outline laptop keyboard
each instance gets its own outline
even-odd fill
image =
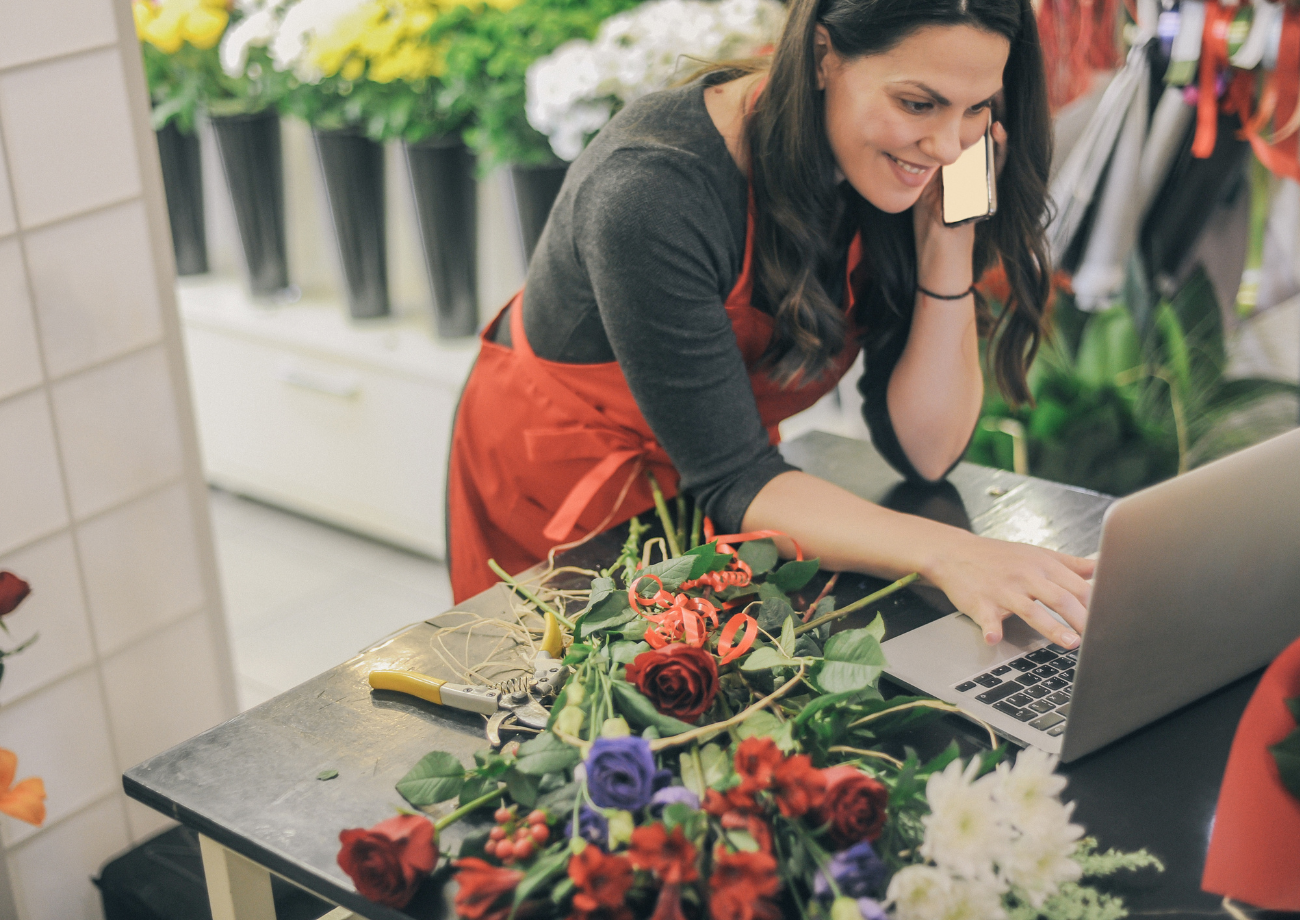
[[[1050,645],[981,673],[954,687],[958,692],[973,694],[975,699],[1055,738],[1064,732],[1070,704],[1077,652],[1054,645]]]

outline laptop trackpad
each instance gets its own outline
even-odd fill
[[[1048,644],[1044,637],[1018,617],[1010,617],[1003,621],[1003,640],[993,646],[984,641],[982,628],[966,615],[954,613],[887,641],[881,646],[887,661],[886,671],[918,689],[939,695],[939,691],[968,679],[973,675]]]

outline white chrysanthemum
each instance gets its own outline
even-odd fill
[[[948,902],[953,882],[947,873],[933,866],[913,865],[900,869],[890,881],[886,896],[887,903],[893,908],[897,920],[933,920]]]
[[[668,85],[699,63],[749,55],[774,42],[783,24],[784,8],[775,0],[653,0],[604,21],[594,42],[571,41],[528,68],[526,113],[532,126],[549,137],[553,150],[564,159],[574,159],[589,136],[599,130],[617,108]]]
[[[1002,889],[994,879],[953,878],[950,884],[946,899],[940,911],[930,916],[935,920],[1003,920],[1005,916],[1002,904]]]
[[[286,13],[270,45],[271,55],[277,70],[293,70],[300,80],[309,83],[319,82],[323,75],[306,54],[308,44],[312,36],[328,32],[342,18],[368,0],[298,0]]]
[[[222,68],[226,74],[232,77],[242,76],[247,65],[248,54],[252,47],[265,47],[275,35],[277,22],[275,10],[269,6],[253,12],[228,31],[221,42],[219,54]]]
[[[1007,851],[999,859],[999,872],[1007,883],[1018,888],[1036,908],[1057,891],[1062,883],[1079,880],[1081,868],[1073,857],[1084,828],[1069,821],[1074,805],[1063,805],[1052,797],[1038,806],[1031,814],[1032,823],[1018,827],[1019,833]]]
[[[926,795],[932,812],[923,818],[926,836],[919,852],[952,874],[972,879],[993,877],[993,861],[1002,854],[1010,844],[1011,830],[999,817],[987,779],[974,781],[980,765],[976,758],[963,770],[960,760],[955,760],[943,771],[928,779]]]
[[[1044,819],[1051,820],[1061,807],[1058,797],[1066,785],[1066,779],[1054,772],[1058,758],[1033,748],[1028,748],[1019,753],[1014,766],[1000,763],[992,777],[992,792],[1006,819],[1018,827],[1027,828]]]

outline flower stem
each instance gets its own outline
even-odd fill
[[[867,606],[915,582],[919,577],[919,573],[912,573],[875,592],[842,608],[817,618],[806,624],[795,629],[796,636],[809,632],[824,624],[843,617]]]
[[[650,743],[651,751],[657,751],[678,746],[722,731],[742,722],[787,693],[804,678],[806,671],[806,664],[801,664],[799,672],[788,681],[770,694],[729,719],[696,728],[678,735],[656,739]]]
[[[440,831],[481,807],[490,803],[494,800],[499,799],[501,795],[500,790],[494,790],[473,800],[434,822],[435,830]]]
[[[525,587],[504,571],[494,559],[488,559],[488,566],[501,580],[508,584],[511,588],[533,604],[544,613],[551,613],[563,625],[572,631],[575,624],[562,614],[544,602],[531,591]]]
[[[848,728],[853,728],[900,711],[913,708],[927,708],[956,713],[964,713],[961,709],[954,705],[936,700],[922,699],[881,710],[863,717],[850,724]],[[976,718],[975,720],[985,729],[988,734],[992,748],[998,748],[997,736],[988,724]]]
[[[655,477],[652,472],[647,471],[647,477],[651,488],[656,510],[665,532],[665,536],[671,557],[675,558],[681,555],[676,536],[676,528],[673,526],[663,493]]]
[[[703,518],[702,508],[697,504],[695,507],[692,520],[690,540],[690,548],[694,548],[700,545],[701,539],[702,518]]]
[[[896,768],[901,768],[904,764],[899,760],[881,752],[840,745],[829,747],[828,751],[834,753],[849,753],[857,756],[874,758],[886,761]]]

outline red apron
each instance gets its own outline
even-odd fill
[[[455,603],[485,590],[499,580],[486,565],[490,557],[512,574],[545,559],[551,548],[618,524],[653,507],[653,498],[644,471],[653,472],[667,497],[675,496],[679,476],[639,410],[617,362],[574,364],[544,360],[533,353],[524,331],[521,290],[508,304],[512,348],[491,341],[501,315],[482,333],[480,354],[463,391],[454,427],[447,488],[449,567]],[[831,390],[857,358],[857,332],[852,321],[855,273],[861,260],[860,238],[855,237],[849,250],[846,310],[850,320],[846,346],[827,375],[805,385],[782,388],[757,366],[773,334],[774,318],[751,305],[753,214],[749,216],[742,273],[724,305],[748,370],[760,417],[773,444],[779,442],[778,423],[807,408]]]

